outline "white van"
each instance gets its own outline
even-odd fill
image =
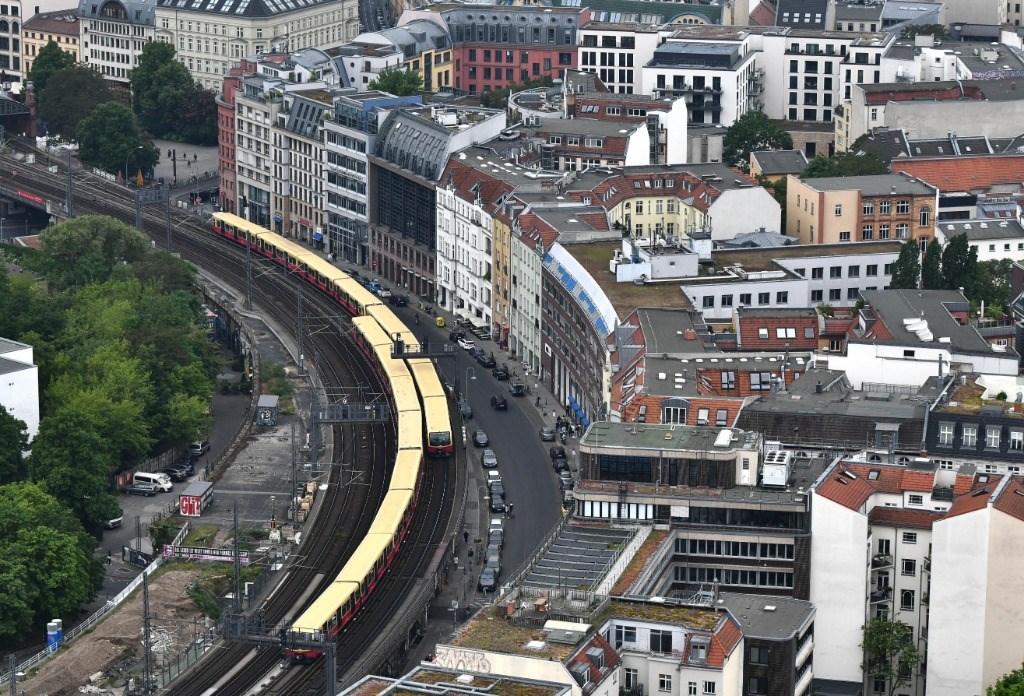
[[[133,479],[134,483],[150,483],[156,486],[159,491],[165,492],[169,492],[173,490],[173,485],[169,477],[163,473],[135,472]]]

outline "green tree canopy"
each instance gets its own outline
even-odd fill
[[[817,156],[810,161],[800,176],[803,179],[830,177],[874,175],[889,173],[889,167],[873,153],[844,153],[831,157]]]
[[[1022,668],[1012,671],[1004,675],[998,680],[994,686],[989,687],[986,691],[986,696],[1024,696],[1024,665]]]
[[[132,89],[132,105],[142,127],[157,138],[174,135],[178,115],[194,82],[187,68],[175,59],[176,50],[171,43],[155,41],[146,43],[139,58],[139,65],[129,73]]]
[[[386,68],[380,72],[374,80],[369,83],[369,89],[382,91],[398,96],[408,96],[416,94],[422,89],[423,81],[422,76],[416,71],[393,68]]]
[[[918,282],[921,270],[919,247],[916,240],[910,239],[902,244],[899,255],[893,266],[890,288],[897,289],[918,289]]]
[[[22,455],[28,448],[28,434],[26,424],[21,420],[14,417],[4,406],[0,404],[0,484],[6,484],[24,480],[28,474],[26,463]]]
[[[73,141],[77,139],[77,126],[85,118],[99,105],[116,99],[105,79],[97,71],[83,65],[78,65],[54,72],[46,81],[46,88],[38,91],[37,112],[46,123],[50,134],[58,134],[66,140]]]
[[[86,163],[112,173],[120,173],[127,178],[134,177],[138,170],[150,171],[158,159],[157,151],[149,140],[143,138],[131,110],[117,102],[107,102],[98,106],[77,125],[76,132],[80,147],[79,158]]]
[[[771,121],[762,111],[749,111],[738,119],[728,128],[723,145],[725,158],[727,162],[746,171],[749,167],[750,153],[755,151],[792,149],[793,143],[791,135]]]
[[[966,293],[972,288],[977,265],[977,250],[969,245],[966,235],[962,233],[948,240],[942,254],[942,271],[946,288],[953,289],[964,288]]]
[[[215,92],[193,83],[185,89],[176,112],[176,117],[173,128],[176,137],[189,144],[212,146],[217,144],[218,140],[217,107],[215,99]]]
[[[40,236],[40,246],[47,269],[47,278],[53,288],[60,289],[83,285],[90,282],[103,282],[110,276],[115,267],[123,263],[131,263],[143,257],[148,245],[146,238],[132,228],[112,218],[101,216],[80,216],[46,229]]]
[[[932,24],[918,25],[912,24],[903,28],[900,33],[900,39],[911,39],[919,35],[930,35],[937,39],[944,39],[948,38],[948,30],[944,25],[938,24]]]
[[[57,72],[72,67],[76,65],[75,57],[70,53],[63,51],[55,41],[51,40],[41,48],[32,63],[28,78],[32,82],[37,95],[44,90],[50,77]]]
[[[911,628],[900,621],[889,618],[874,618],[863,628],[863,646],[865,658],[862,668],[869,676],[886,682],[890,696],[898,689],[909,685],[912,675],[919,667],[922,657],[915,647]]]
[[[936,238],[928,246],[922,264],[922,275],[921,284],[924,289],[942,289],[946,287],[941,265],[942,261],[942,245]]]
[[[999,307],[1005,310],[1013,299],[1010,295],[1010,280],[1013,263],[1013,259],[1000,259],[978,262],[976,266],[971,287],[967,291],[967,297],[975,304],[985,303],[987,308]]]

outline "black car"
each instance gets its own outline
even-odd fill
[[[499,528],[493,528],[489,531],[488,538],[488,544],[490,545],[497,544],[499,548],[503,547],[503,541],[504,539],[503,530]]]
[[[180,468],[176,466],[172,465],[161,469],[161,472],[166,474],[175,482],[182,482],[188,479],[187,469]]]
[[[490,508],[492,512],[501,512],[504,510],[505,500],[503,495],[499,494],[492,494],[490,502]]]
[[[455,330],[457,331],[452,331],[449,335],[449,340],[454,343],[461,339],[464,339],[466,335],[464,331]]]
[[[493,368],[497,365],[493,354],[489,354],[487,355],[478,355],[476,359],[481,366],[485,368]]]
[[[406,295],[396,294],[392,294],[388,299],[389,303],[394,306],[403,307],[408,305],[408,298]]]
[[[515,397],[520,397],[525,396],[526,392],[526,386],[521,382],[515,381],[510,383],[508,389],[511,395]]]
[[[187,454],[171,466],[185,469],[189,476],[195,474],[195,467],[194,465],[198,458],[198,457],[191,454]]]
[[[489,483],[489,490],[491,495],[498,495],[505,496],[505,490],[502,482],[498,481]]]
[[[485,568],[480,575],[478,583],[478,590],[484,592],[495,592],[497,585],[497,575],[492,568]]]
[[[499,410],[507,410],[508,406],[507,398],[496,395],[492,395],[490,402],[492,409]]]
[[[549,456],[553,462],[556,458],[566,458],[566,452],[564,447],[556,445],[549,448]]]
[[[552,460],[552,464],[553,468],[557,471],[568,471],[569,467],[568,462],[566,457],[560,456]]]
[[[473,444],[477,447],[487,447],[489,444],[489,439],[486,433],[482,430],[477,430],[473,433],[472,438]]]
[[[155,485],[150,483],[133,483],[126,486],[122,489],[122,492],[128,495],[139,495],[147,497],[152,497],[156,495],[157,489]]]
[[[506,366],[503,365],[502,367],[497,367],[492,370],[492,376],[498,381],[508,381],[510,378],[510,374]]]
[[[463,400],[459,402],[459,406],[462,417],[466,420],[472,419],[473,413],[471,406],[465,401]]]
[[[475,345],[468,350],[469,356],[479,361],[486,354],[481,347]]]

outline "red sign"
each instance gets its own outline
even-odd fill
[[[45,200],[41,197],[35,194],[19,189],[17,192],[18,195],[23,198],[34,202],[41,205],[45,205]]]
[[[201,516],[202,510],[202,501],[200,496],[187,496],[181,495],[179,502],[180,511],[183,516],[188,516],[197,517]]]
[[[312,223],[307,220],[303,218],[299,220],[299,224],[304,226],[311,227]]]

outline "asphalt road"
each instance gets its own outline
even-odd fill
[[[464,351],[456,346],[459,388],[467,393],[474,417],[465,423],[468,438],[477,429],[485,430],[498,460],[498,468],[504,483],[507,501],[514,506],[514,518],[504,520],[506,538],[502,558],[501,582],[523,564],[561,517],[561,496],[556,475],[550,464],[548,448],[552,443],[541,443],[538,433],[540,418],[531,400],[532,396],[516,398],[509,395],[506,382],[499,382],[491,376],[491,370],[483,368]],[[428,335],[432,344],[442,343],[449,345],[448,336],[453,327],[436,328],[431,317],[411,308],[394,308],[416,335]],[[455,368],[451,359],[440,359],[437,364],[450,383],[454,383]],[[508,411],[495,411],[490,406],[490,397],[496,394],[504,395],[508,401]],[[478,467],[482,450],[468,442],[469,460]],[[496,350],[493,344],[486,342],[481,346],[489,352],[493,349],[498,365],[502,364],[505,355]],[[468,367],[477,379],[466,380]],[[420,314],[420,325],[415,325],[413,316]],[[490,502],[480,498],[481,507]]]

